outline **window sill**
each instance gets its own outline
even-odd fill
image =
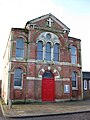
[[[78,90],[78,88],[74,87],[72,87],[72,90]]]
[[[14,89],[22,89],[22,86],[14,86]]]
[[[89,90],[84,88],[85,92],[86,91]]]
[[[53,64],[59,64],[61,62],[57,61],[54,61],[50,60],[52,61],[44,60],[36,60],[37,63],[41,63],[42,61],[42,63]]]
[[[25,58],[22,58],[16,57],[17,60],[23,60]]]

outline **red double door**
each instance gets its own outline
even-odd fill
[[[51,102],[53,102],[55,97],[54,96],[54,78],[43,78],[42,81],[42,101]]]

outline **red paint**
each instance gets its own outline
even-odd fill
[[[42,83],[42,101],[47,101],[45,102],[54,101],[54,79],[52,78],[43,78]]]

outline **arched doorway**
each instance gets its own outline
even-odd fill
[[[46,102],[53,101],[54,101],[54,76],[51,71],[45,71],[44,75],[43,73],[42,82],[42,101],[48,101]]]

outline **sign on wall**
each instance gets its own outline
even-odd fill
[[[70,93],[70,86],[68,85],[64,85],[64,93]]]

